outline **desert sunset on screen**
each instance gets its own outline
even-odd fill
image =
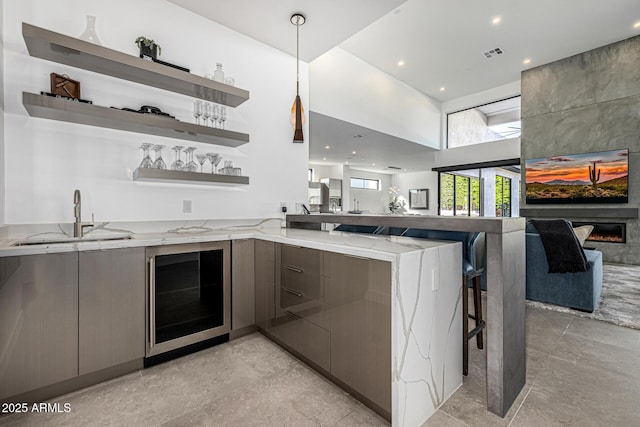
[[[572,155],[556,156],[547,158],[533,159],[525,161],[526,173],[526,183],[561,183],[590,184],[589,173],[589,166],[593,167],[594,161],[600,173],[600,182],[605,182],[614,179],[623,177],[628,175],[628,149]]]

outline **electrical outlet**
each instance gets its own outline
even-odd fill
[[[183,200],[183,213],[192,213],[192,201],[190,200]]]
[[[432,291],[436,291],[439,290],[439,281],[440,277],[439,268],[434,268],[432,271]]]
[[[281,202],[280,205],[280,211],[283,213],[287,213],[287,206],[286,202]]]

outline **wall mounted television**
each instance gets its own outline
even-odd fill
[[[527,204],[593,203],[628,203],[628,149],[613,150],[580,154],[564,155],[542,158],[525,160],[525,198]]]

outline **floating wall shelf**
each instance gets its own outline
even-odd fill
[[[22,27],[23,37],[30,55],[36,57],[142,84],[202,99],[232,107],[236,107],[249,99],[249,92],[245,90],[198,76],[163,65],[141,59],[141,58],[28,24],[23,22]]]
[[[182,122],[171,118],[147,114],[143,114],[74,101],[67,99],[23,92],[23,103],[30,116],[68,122],[121,130],[166,137],[200,142],[230,147],[236,147],[249,142],[249,135],[247,134]]]
[[[134,171],[133,176],[133,181],[156,182],[160,182],[180,184],[204,184],[230,186],[249,185],[249,177],[245,176],[236,176],[216,174],[179,171],[144,168],[139,168]]]

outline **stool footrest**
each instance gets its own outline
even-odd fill
[[[481,320],[479,324],[475,328],[468,332],[467,337],[467,339],[470,339],[476,336],[477,335],[485,328],[486,324],[484,320]]]

